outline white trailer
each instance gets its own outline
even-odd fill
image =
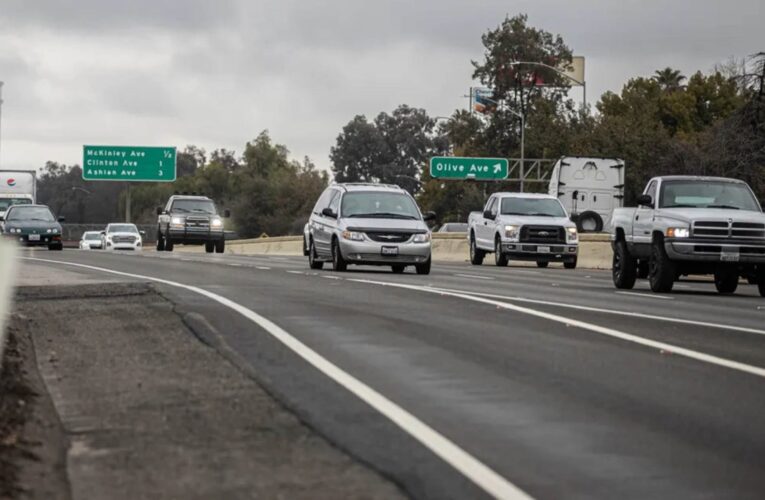
[[[556,163],[553,169],[549,185],[549,194],[558,198],[576,223],[579,232],[600,232],[609,229],[614,208],[623,207],[625,175],[625,160],[614,158],[576,157],[562,157]]]
[[[4,218],[5,212],[9,206],[17,204],[34,204],[36,201],[36,171],[12,170],[0,170],[0,218]]]

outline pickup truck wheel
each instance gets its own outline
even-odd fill
[[[508,259],[506,255],[502,251],[501,242],[500,238],[496,238],[495,243],[495,253],[494,251],[495,259],[495,264],[500,267],[504,267],[508,265]]]
[[[577,267],[578,257],[574,257],[572,260],[564,261],[563,265],[565,269],[574,269]]]
[[[549,264],[549,262],[547,261],[536,261],[536,264],[538,268],[547,268]]]
[[[636,280],[637,268],[636,259],[631,256],[624,240],[615,242],[612,266],[612,276],[614,284],[618,289],[633,289]]]
[[[649,262],[646,260],[640,260],[637,265],[637,278],[642,279],[646,279],[649,274]]]
[[[759,292],[762,297],[765,297],[765,265],[759,265],[757,275],[757,283]]]
[[[169,237],[165,239],[165,251],[170,252],[172,252],[174,247],[174,243]]]
[[[429,258],[425,263],[421,264],[417,264],[415,265],[416,273],[419,275],[426,275],[430,274],[431,266],[431,259]]]
[[[478,249],[476,245],[475,238],[471,236],[470,243],[470,261],[472,265],[481,265],[483,261],[485,256],[485,251]]]
[[[736,290],[738,285],[739,277],[737,270],[733,268],[721,267],[717,267],[715,270],[714,277],[715,287],[720,294],[733,294]]]
[[[312,239],[309,244],[308,256],[309,258],[309,265],[310,269],[319,270],[323,268],[324,262],[317,260],[316,250]]]
[[[205,252],[208,253],[213,253],[215,249],[215,243],[213,242],[206,242],[205,245]]]
[[[649,265],[649,284],[653,292],[671,292],[676,276],[675,264],[669,258],[665,251],[663,241],[659,239],[653,242],[651,250],[651,257]]]
[[[332,252],[333,270],[339,272],[346,271],[347,267],[347,263],[342,256],[338,241],[333,239],[332,248]]]
[[[222,240],[217,240],[214,244],[214,249],[216,253],[221,253],[221,254],[225,252],[225,239],[220,239]]]
[[[404,273],[405,269],[406,266],[398,264],[397,265],[393,265],[391,266],[392,270],[392,272],[396,274],[400,274]]]
[[[165,242],[161,232],[158,229],[157,236],[156,249],[159,253],[160,252],[165,250]]]

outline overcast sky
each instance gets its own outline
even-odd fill
[[[343,125],[359,113],[370,117],[403,103],[424,108],[433,116],[448,116],[457,108],[466,107],[472,71],[470,60],[482,58],[481,35],[508,15],[528,13],[530,25],[561,35],[576,54],[585,56],[588,99],[592,103],[606,90],[618,91],[628,78],[671,65],[688,75],[697,70],[708,71],[731,56],[744,57],[765,48],[765,5],[762,0],[675,0],[670,2],[650,0],[537,0],[533,1],[455,0],[214,0],[0,0],[0,81],[4,81],[0,162],[2,168],[38,169],[48,160],[80,164],[83,144],[201,146],[209,151],[223,147],[241,152],[245,143],[265,128],[298,159],[307,155],[324,169],[329,166],[328,153]],[[581,89],[573,89],[570,96],[581,99]]]

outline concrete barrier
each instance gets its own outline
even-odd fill
[[[301,236],[278,237],[226,241],[226,252],[237,255],[270,255],[299,256],[303,255],[302,245],[303,241]],[[582,234],[580,238],[580,249],[578,267],[593,269],[611,269],[612,253],[608,234]],[[468,260],[469,248],[466,236],[460,233],[433,233],[433,260],[441,262],[464,262]],[[196,252],[204,252],[204,247],[176,247],[179,251]]]
[[[7,323],[7,318],[10,313],[11,307],[11,303],[17,263],[15,257],[16,245],[9,241],[0,238],[0,367],[2,364],[3,356],[3,352],[5,344],[5,327]]]

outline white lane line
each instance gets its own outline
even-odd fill
[[[272,267],[260,266],[255,266],[256,269],[261,270],[270,270],[271,268]]]
[[[242,264],[234,263],[229,263],[228,266],[235,267],[246,267]]]
[[[617,291],[614,293],[624,295],[637,296],[645,298],[659,299],[664,300],[675,300],[675,298],[673,297],[644,293],[639,292],[621,291]]]
[[[429,287],[433,290],[437,290],[505,300],[517,302],[551,306],[576,310],[617,315],[675,323],[706,327],[710,328],[735,331],[761,335],[765,335],[765,330],[724,324],[685,319],[674,317],[670,317],[627,311],[608,309],[543,300],[509,296],[469,291],[435,287]],[[761,309],[765,309],[764,305]]]
[[[339,280],[342,279],[336,276],[326,275],[321,275],[322,278],[335,280]]]
[[[462,277],[475,279],[490,280],[494,280],[496,279],[492,277],[480,276],[481,275],[462,274],[457,273],[453,276]]]
[[[410,413],[364,383],[338,367],[274,323],[255,312],[229,299],[201,288],[154,277],[128,273],[87,265],[44,259],[24,258],[30,260],[77,267],[104,272],[127,277],[151,281],[191,291],[215,301],[237,312],[263,329],[317,369],[386,417],[489,494],[500,499],[519,500],[532,499],[529,495],[448,439]]]
[[[661,342],[641,337],[617,330],[554,314],[519,306],[512,304],[461,293],[449,292],[445,290],[419,286],[359,279],[349,279],[348,281],[401,288],[450,296],[466,300],[487,304],[575,327],[612,337],[655,349],[668,352],[700,361],[762,377],[765,377],[765,368],[758,367]]]
[[[291,270],[287,270],[286,272],[292,274],[305,274],[304,272],[300,271]]]

